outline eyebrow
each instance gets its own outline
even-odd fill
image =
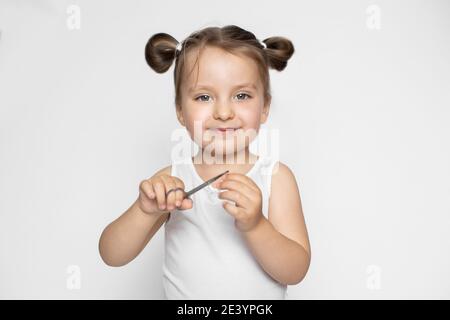
[[[232,87],[233,90],[240,88],[242,88],[247,87],[252,88],[256,90],[257,88],[255,84],[251,83],[242,83],[244,84],[239,84]],[[196,87],[193,87],[189,88],[188,92],[191,92],[195,90],[206,89],[213,89],[213,88],[207,85],[200,85]]]

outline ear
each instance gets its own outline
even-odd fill
[[[271,101],[271,96],[265,103],[262,111],[261,120],[261,124],[265,123],[267,121],[270,109]]]
[[[176,108],[176,112],[178,120],[179,121],[181,125],[185,127],[185,122],[182,111],[181,106],[177,105]]]

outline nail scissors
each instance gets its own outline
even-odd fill
[[[226,171],[210,179],[196,187],[191,190],[187,192],[185,192],[182,188],[178,188],[170,189],[170,190],[166,192],[166,196],[171,192],[173,191],[180,190],[184,192],[184,198],[188,198],[193,194],[209,185],[218,179],[222,176],[229,172],[229,170]]]

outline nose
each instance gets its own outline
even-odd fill
[[[213,116],[215,120],[216,119],[226,120],[234,117],[234,113],[233,109],[230,105],[229,103],[223,102],[219,102],[215,104],[214,108],[214,112]]]

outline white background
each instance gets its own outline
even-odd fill
[[[118,298],[159,299],[163,297],[162,281],[163,237],[162,229],[138,257],[125,267],[113,268],[104,265],[98,253],[98,239],[104,227],[128,208],[138,195],[138,183],[171,162],[171,133],[180,127],[175,115],[172,68],[163,76],[151,71],[144,59],[144,47],[149,37],[158,32],[166,32],[181,41],[192,32],[207,26],[235,24],[254,33],[260,39],[280,35],[293,40],[296,52],[283,72],[271,71],[273,103],[267,127],[280,130],[280,158],[295,174],[299,185],[312,247],[312,263],[305,281],[288,289],[290,299],[309,299],[450,298],[450,1],[222,1],[50,1],[0,0],[0,298],[114,299]],[[67,8],[73,4],[80,8],[80,29],[69,29]],[[71,264],[80,269],[81,287],[72,289],[66,285],[72,278]],[[380,10],[379,30],[367,22],[371,17],[371,4]]]

